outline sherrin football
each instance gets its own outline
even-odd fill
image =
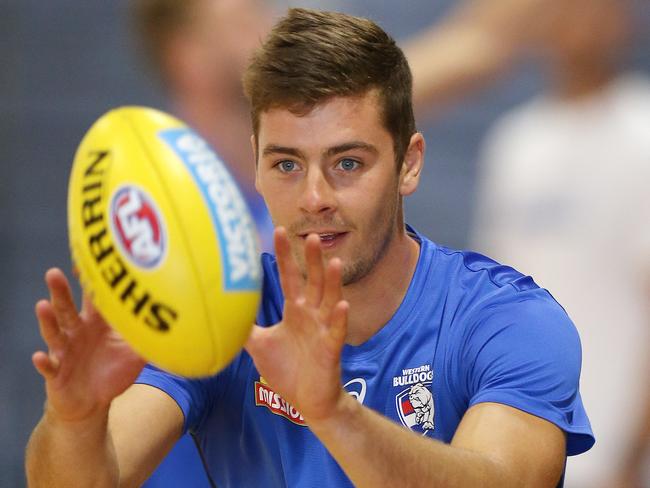
[[[242,347],[254,322],[260,296],[260,270],[257,239],[253,222],[242,195],[224,164],[203,139],[182,122],[160,111],[143,107],[122,107],[110,111],[98,119],[83,138],[75,156],[68,188],[68,227],[72,258],[78,270],[82,287],[106,320],[142,357],[161,368],[179,375],[197,377],[213,374],[226,366]]]

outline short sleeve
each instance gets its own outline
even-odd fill
[[[175,400],[181,409],[184,416],[183,433],[198,430],[201,423],[220,394],[226,381],[224,377],[228,374],[230,367],[215,376],[201,379],[190,379],[174,375],[163,371],[151,365],[146,365],[134,383],[141,384],[146,384],[162,390]]]
[[[544,290],[537,289],[519,293],[518,298],[510,303],[492,305],[481,310],[464,330],[459,357],[461,373],[460,378],[463,383],[470,406],[484,402],[493,402],[508,405],[549,421],[556,425],[567,434],[567,455],[575,455],[588,450],[595,442],[579,392],[579,381],[581,365],[581,347],[577,330],[565,312]],[[540,298],[544,293],[548,298]]]

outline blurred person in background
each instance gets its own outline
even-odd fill
[[[134,25],[146,56],[158,77],[171,103],[172,112],[195,129],[208,141],[228,166],[244,194],[257,225],[263,251],[272,251],[272,224],[263,200],[254,188],[255,168],[250,152],[250,109],[242,91],[241,76],[251,54],[271,27],[274,12],[270,10],[269,3],[257,0],[138,0],[133,5]]]
[[[147,60],[160,81],[170,101],[172,112],[199,132],[225,161],[244,194],[257,226],[262,251],[272,251],[272,223],[263,200],[254,188],[255,168],[250,149],[250,123],[249,106],[242,92],[241,77],[250,55],[270,28],[273,17],[267,2],[255,0],[137,0],[133,6],[134,26]],[[195,487],[210,486],[202,462],[191,435],[186,434],[177,443],[165,460],[144,486],[151,488],[173,487],[181,485]]]
[[[581,390],[598,441],[590,454],[568,460],[566,487],[629,487],[650,486],[647,470],[647,455],[650,442],[650,308],[650,81],[640,74],[621,72],[619,66],[632,35],[630,3],[622,0],[571,0],[551,3],[529,39],[549,77],[547,91],[505,115],[488,134],[480,169],[480,187],[473,247],[532,275],[539,285],[551,289],[577,325],[583,342],[583,365]]]

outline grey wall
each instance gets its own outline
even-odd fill
[[[42,382],[30,363],[31,353],[42,345],[33,313],[34,302],[46,294],[41,275],[53,264],[69,270],[65,205],[68,173],[74,152],[84,132],[97,117],[110,108],[124,104],[142,104],[165,108],[162,95],[144,72],[135,56],[126,21],[127,0],[111,1],[89,0],[84,1],[0,0],[0,277],[0,487],[24,486],[23,464],[24,449],[30,432],[40,416],[44,399]],[[439,242],[454,246],[464,246],[471,215],[475,154],[482,134],[491,120],[505,108],[523,99],[539,86],[539,81],[532,70],[523,70],[485,92],[469,98],[436,123],[421,124],[428,139],[428,164],[421,189],[407,205],[409,221]],[[403,37],[429,23],[450,4],[450,0],[403,2],[385,1],[337,2],[350,12],[372,16],[397,37]],[[647,51],[640,48],[635,53],[637,66],[650,66]],[[311,5],[321,4],[335,9],[338,3],[310,1]]]
[[[0,487],[19,487],[24,485],[23,454],[28,435],[40,416],[44,399],[42,382],[30,363],[32,351],[42,347],[32,305],[46,292],[42,277],[47,266],[58,265],[69,271],[65,208],[68,172],[75,149],[82,135],[95,118],[112,106],[129,103],[160,105],[160,98],[135,67],[125,25],[121,19],[126,3],[91,0],[83,2],[59,1],[1,1],[0,10],[0,211],[0,267],[2,275],[0,303]]]

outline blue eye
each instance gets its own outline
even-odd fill
[[[277,165],[277,166],[280,170],[281,171],[286,173],[291,172],[296,170],[297,166],[297,165],[294,161],[288,160],[283,160],[285,161],[280,161]]]
[[[353,159],[345,158],[340,161],[337,165],[339,168],[345,171],[351,171],[356,169],[360,166],[359,162]]]

